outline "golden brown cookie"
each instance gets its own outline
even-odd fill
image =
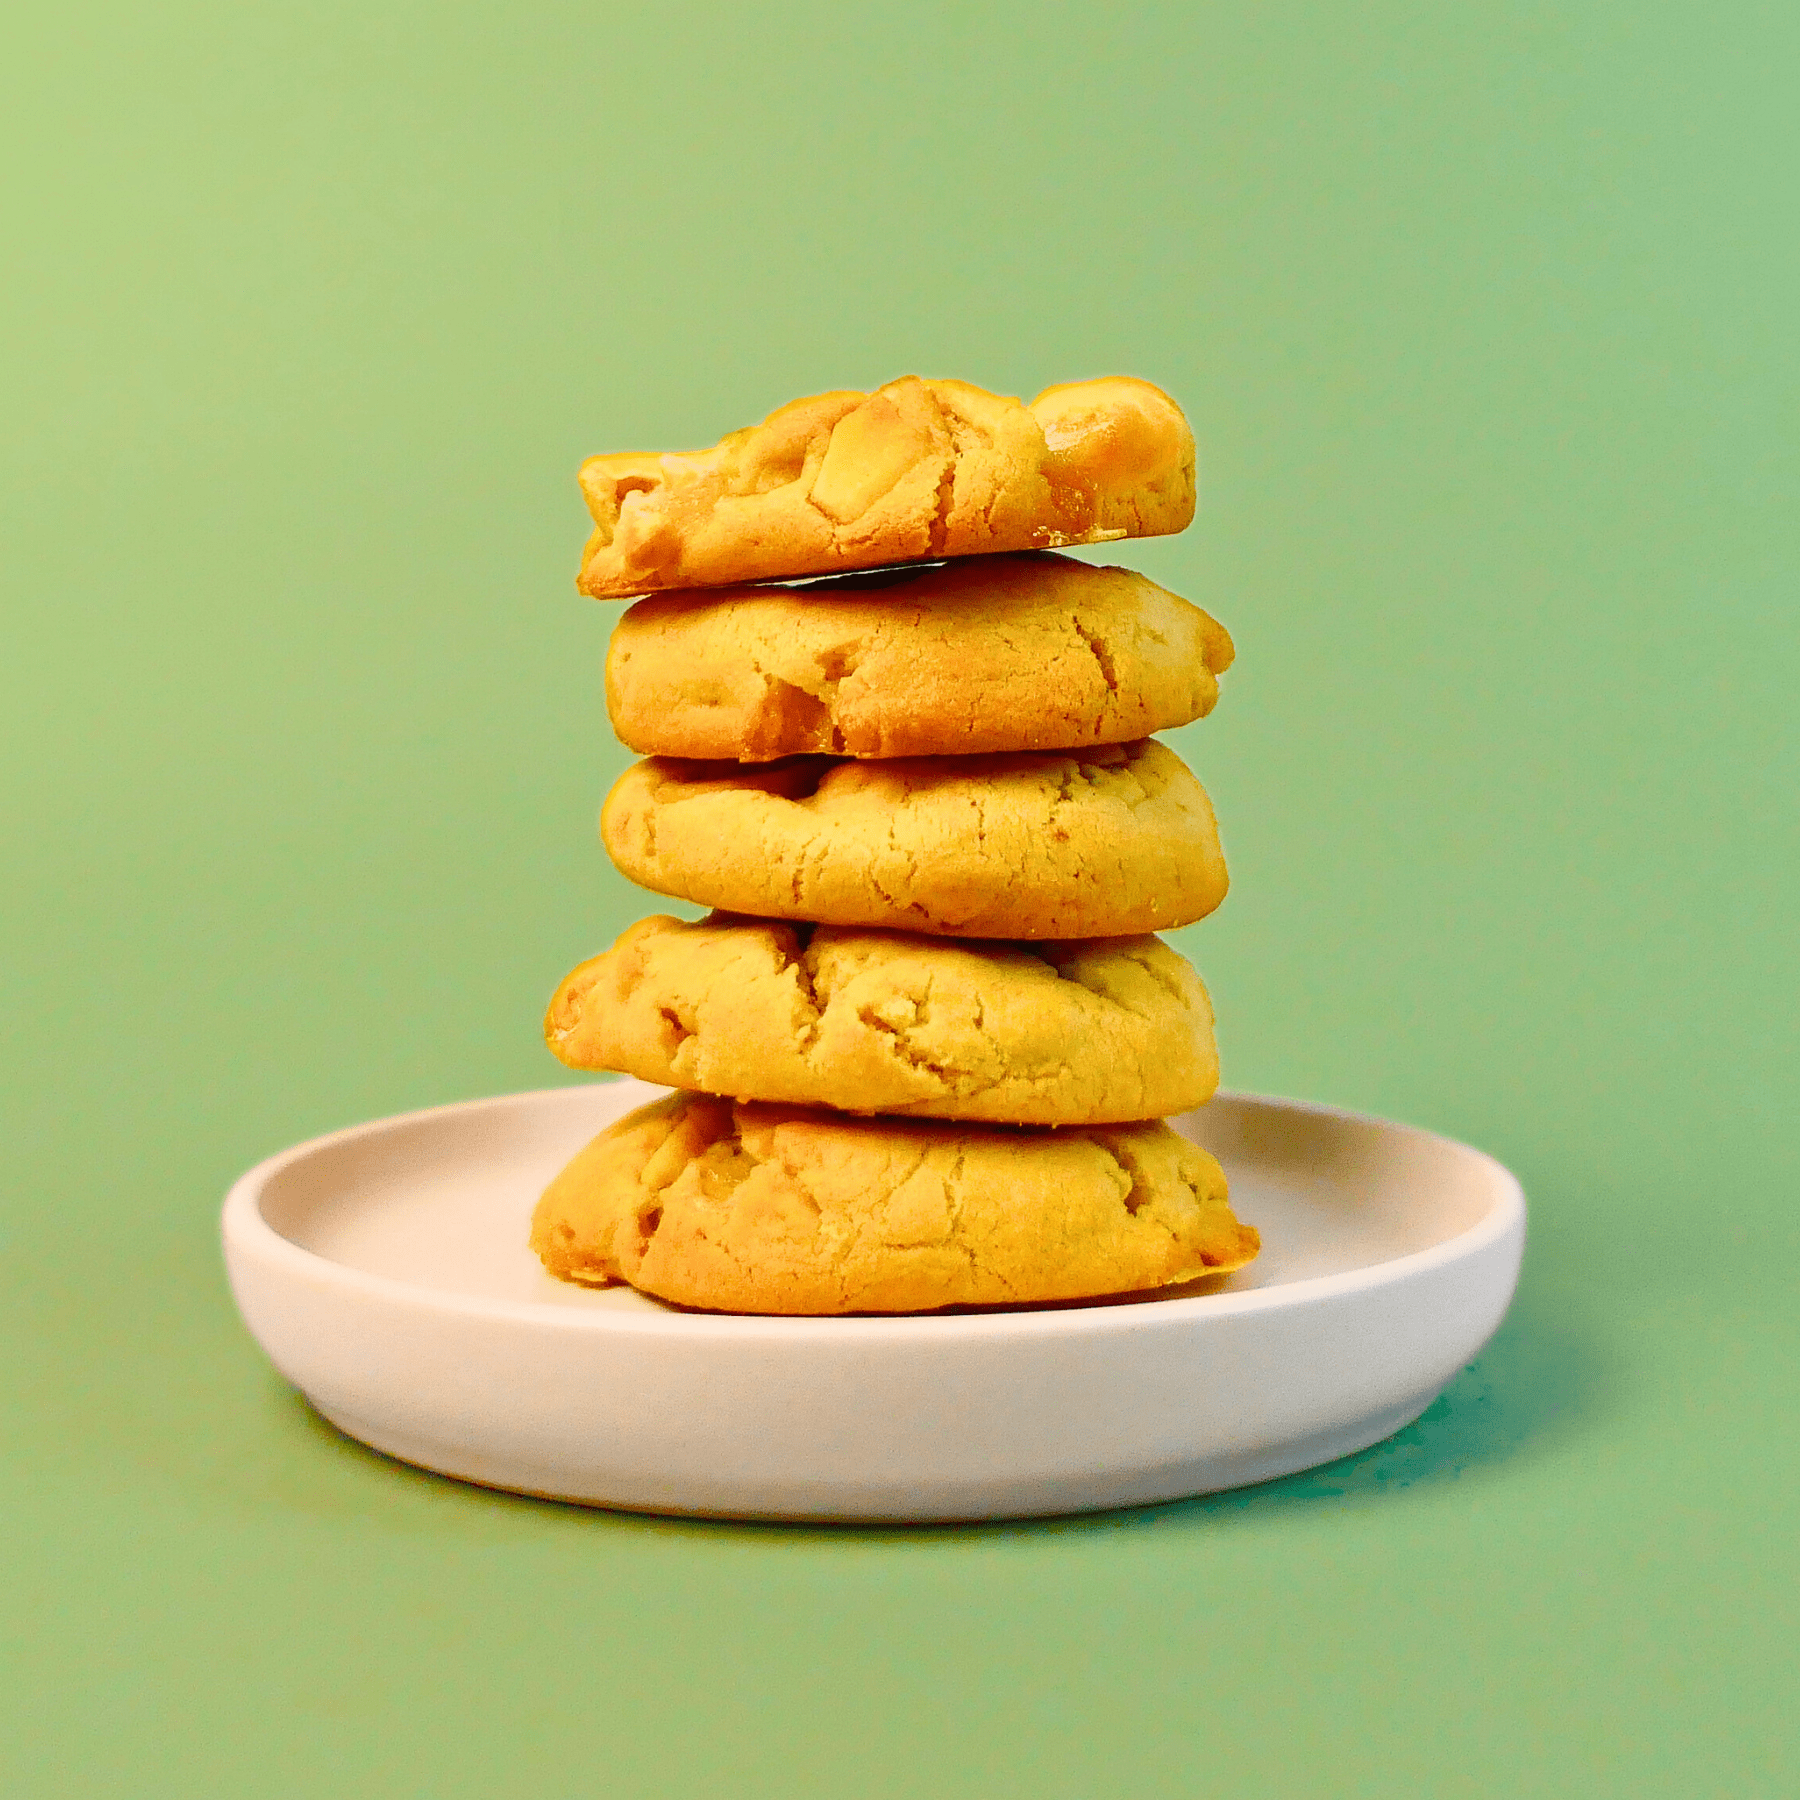
[[[612,634],[606,677],[608,710],[617,736],[641,754],[759,761],[812,752],[868,758],[1063,749],[1128,741],[1199,718],[1211,710],[1234,650],[1229,636],[1208,614],[1133,571],[1040,553],[1003,555],[823,581],[802,587],[734,587],[649,597],[629,608]]]
[[[621,1281],[677,1304],[741,1313],[816,1314],[923,1311],[954,1305],[1034,1303],[1146,1290],[1242,1267],[1258,1252],[1258,1234],[1234,1219],[1218,1162],[1160,1122],[1051,1132],[855,1119],[680,1093],[635,1111],[590,1142],[548,1186],[534,1214],[530,1243],[553,1276],[591,1283]]]
[[[1211,806],[1199,783],[1174,752],[1154,739],[1068,754],[841,761],[803,757],[757,766],[652,758],[635,765],[618,780],[601,811],[602,840],[621,872],[643,887],[707,906],[757,916],[982,938],[1051,939],[1127,936],[1185,925],[1211,912],[1224,897],[1228,879]]]
[[[1019,945],[850,928],[796,925],[717,914],[696,924],[658,915],[638,922],[606,953],[580,965],[557,989],[544,1024],[549,1047],[569,1067],[616,1070],[662,1084],[750,1100],[824,1106],[844,1111],[1039,1125],[1105,1124],[1161,1117],[1205,1104],[1218,1084],[1210,999],[1190,964],[1154,936]]]
[[[583,463],[579,481],[595,524],[577,584],[583,593],[603,598],[866,568],[919,559],[1046,548],[1181,531],[1192,520],[1195,490],[1193,437],[1177,405],[1149,382],[1116,377],[1052,387],[1028,406],[962,382],[905,377],[871,393],[840,391],[797,400],[703,452],[603,454]]]

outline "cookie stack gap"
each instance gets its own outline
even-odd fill
[[[1174,403],[1147,383],[1115,379],[1050,390],[1030,407],[967,386],[909,379],[873,393],[817,396],[696,456],[594,458],[582,475],[596,524],[580,585],[606,597],[643,594],[615,629],[607,666],[608,712],[621,739],[644,755],[607,797],[601,835],[620,871],[650,890],[715,909],[700,922],[648,917],[563,981],[545,1019],[549,1046],[571,1067],[622,1071],[683,1090],[602,1132],[549,1186],[534,1217],[532,1243],[552,1275],[588,1282],[624,1281],[678,1304],[763,1313],[907,1312],[962,1305],[1042,1303],[1148,1290],[1239,1267],[1257,1253],[1256,1233],[1233,1218],[1219,1165],[1161,1121],[1209,1099],[1219,1077],[1209,1001],[1196,973],[1153,933],[1199,920],[1223,900],[1227,876],[1210,802],[1183,761],[1151,735],[1209,712],[1233,647],[1215,620],[1131,570],[1090,566],[1039,547],[1181,530],[1193,513],[1193,441]]]

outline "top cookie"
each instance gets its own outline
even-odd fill
[[[589,457],[579,480],[595,525],[577,582],[581,592],[600,598],[872,568],[896,562],[1043,548],[1180,532],[1192,519],[1195,498],[1194,439],[1178,406],[1158,388],[1137,379],[1116,377],[1051,387],[1028,406],[962,382],[905,377],[869,394],[843,390],[796,401],[707,450],[682,454],[630,453]]]
[[[1025,553],[834,578],[805,587],[751,586],[652,596],[629,608],[614,630],[607,660],[607,705],[617,735],[639,753],[756,762],[812,752],[867,758],[1053,750],[1129,741],[1189,722],[1210,712],[1234,652],[1230,636],[1211,616],[1139,574],[1047,553]]]

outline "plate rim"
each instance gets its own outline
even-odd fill
[[[1528,1209],[1522,1184],[1513,1172],[1488,1152],[1428,1128],[1326,1103],[1224,1088],[1213,1097],[1357,1123],[1428,1139],[1480,1160],[1497,1177],[1498,1201],[1472,1226],[1428,1248],[1336,1273],[1234,1292],[985,1312],[829,1315],[757,1315],[688,1311],[582,1310],[555,1304],[462,1294],[356,1268],[298,1244],[275,1229],[261,1213],[260,1196],[272,1178],[305,1158],[379,1132],[451,1114],[501,1109],[636,1080],[627,1076],[453,1101],[362,1121],[292,1144],[250,1167],[230,1185],[220,1212],[220,1232],[228,1267],[235,1251],[293,1275],[346,1288],[369,1300],[500,1323],[596,1333],[720,1336],[805,1340],[853,1338],[865,1344],[886,1337],[1003,1337],[1126,1332],[1301,1307],[1394,1285],[1477,1255],[1525,1228]]]

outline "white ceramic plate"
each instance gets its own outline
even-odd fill
[[[585,1290],[547,1278],[525,1244],[529,1214],[544,1183],[596,1130],[663,1091],[629,1080],[487,1099],[369,1123],[291,1148],[251,1170],[232,1188],[222,1216],[225,1259],[242,1317],[279,1370],[341,1430],[391,1455],[462,1479],[547,1496],[638,1510],[787,1519],[943,1520],[1063,1513],[1163,1500],[1270,1479],[1365,1448],[1414,1419],[1491,1336],[1514,1292],[1526,1216],[1518,1182],[1487,1155],[1420,1130],[1287,1101],[1228,1094],[1174,1123],[1222,1159],[1238,1214],[1263,1232],[1263,1254],[1244,1272],[1129,1302],[894,1318],[790,1319],[685,1313],[623,1289]]]

